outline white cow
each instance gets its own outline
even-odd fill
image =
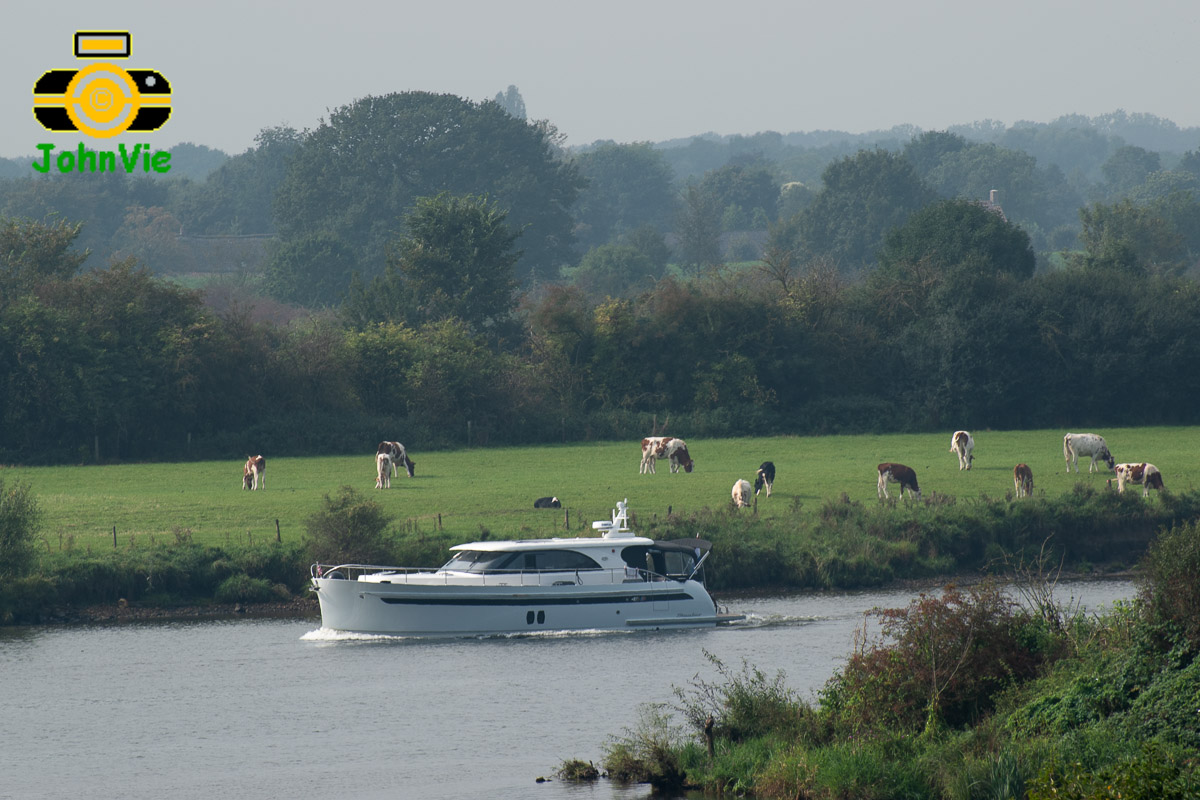
[[[1144,463],[1122,463],[1115,466],[1116,477],[1118,484],[1118,492],[1122,493],[1127,482],[1141,485],[1143,497],[1147,497],[1150,489],[1163,490],[1164,486],[1161,473],[1154,464]],[[1112,479],[1107,482],[1111,485]]]
[[[1103,437],[1092,433],[1077,434],[1067,433],[1063,440],[1064,457],[1066,461],[1066,471],[1070,472],[1072,466],[1078,471],[1078,458],[1083,457],[1090,457],[1089,473],[1099,471],[1096,465],[1097,460],[1106,462],[1110,470],[1114,468],[1115,460],[1109,450]]]
[[[750,500],[752,489],[751,484],[744,479],[740,479],[734,483],[732,490],[732,499],[736,507],[740,508],[750,506]]]
[[[394,469],[394,463],[389,453],[381,452],[376,454],[376,469],[377,479],[375,485],[376,489],[390,488],[390,482]]]
[[[956,453],[958,457],[960,470],[970,470],[973,462],[973,456],[974,440],[970,433],[966,431],[961,430],[955,432],[952,436],[950,452]]]

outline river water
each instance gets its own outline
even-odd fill
[[[712,682],[718,675],[706,652],[738,671],[744,661],[771,676],[782,669],[788,685],[810,698],[845,660],[867,609],[905,606],[915,590],[720,598],[731,611],[749,615],[746,624],[711,630],[550,635],[440,640],[338,636],[319,630],[319,620],[249,620],[0,629],[0,798],[27,800],[74,798],[273,800],[277,798],[535,798],[539,800],[629,800],[650,796],[647,786],[619,787],[606,781],[580,786],[557,781],[536,783],[570,757],[600,762],[606,743],[637,725],[641,704],[672,701],[674,686],[686,686],[695,675]],[[1127,580],[1062,583],[1055,594],[1064,603],[1073,598],[1095,611],[1136,593]]]

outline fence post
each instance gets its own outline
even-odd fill
[[[113,546],[115,550],[117,546],[117,530],[115,524],[113,527]]]
[[[281,543],[280,524],[278,519],[275,519],[275,524],[277,535],[277,543]]]

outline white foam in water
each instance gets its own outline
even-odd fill
[[[583,630],[553,630],[529,632],[518,632],[475,634],[465,633],[456,635],[448,634],[430,636],[345,632],[322,627],[307,633],[300,637],[300,641],[319,642],[363,641],[397,641],[439,639],[446,638],[475,639],[551,638],[588,637],[637,634],[637,630],[619,631],[593,629]]]

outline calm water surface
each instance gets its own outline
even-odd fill
[[[637,725],[640,704],[667,701],[694,676],[717,678],[706,651],[737,670],[744,659],[769,675],[782,669],[789,685],[810,697],[844,661],[866,609],[906,605],[916,592],[898,591],[721,599],[732,611],[749,615],[747,624],[717,630],[556,635],[425,641],[378,637],[340,637],[318,630],[319,621],[242,621],[0,629],[0,799],[119,798],[260,800],[317,796],[356,798],[536,798],[540,800],[626,800],[649,797],[648,788],[535,782],[569,757],[599,762],[609,738]],[[1132,596],[1136,589],[1127,581],[1094,581],[1059,585],[1059,602],[1075,596],[1093,610]]]

